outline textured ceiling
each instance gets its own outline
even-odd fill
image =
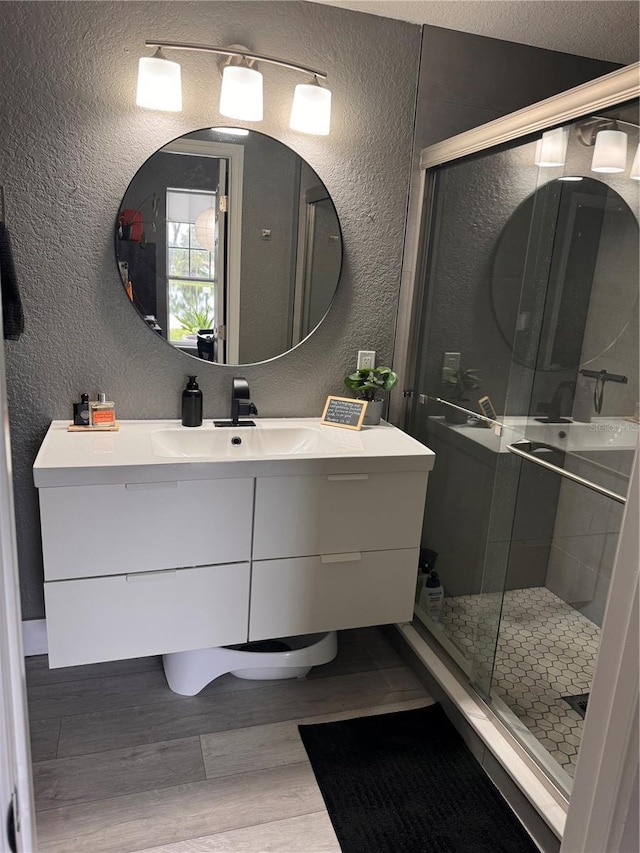
[[[312,0],[366,13],[395,18],[419,24],[427,24],[628,65],[639,60],[640,48],[639,3],[634,0]]]

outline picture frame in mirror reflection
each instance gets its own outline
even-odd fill
[[[133,307],[148,326],[179,353],[223,364],[248,364],[270,360],[294,348],[317,328],[327,314],[336,293],[342,265],[342,235],[335,205],[317,173],[291,148],[264,134],[248,130],[241,136],[229,136],[230,128],[205,128],[174,139],[150,156],[135,174],[123,198],[116,217],[115,252],[120,277]],[[206,334],[207,347],[200,346]]]

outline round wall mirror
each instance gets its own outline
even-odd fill
[[[501,233],[493,259],[491,282],[492,307],[497,326],[518,364],[544,371],[559,371],[586,365],[606,352],[610,352],[637,311],[639,264],[639,225],[630,207],[620,195],[601,181],[586,177],[577,177],[569,181],[560,179],[543,184],[516,209]]]
[[[115,253],[121,279],[132,305],[144,322],[177,351],[201,360],[234,365],[267,361],[292,349],[314,331],[326,315],[336,292],[342,261],[342,239],[336,209],[322,181],[310,166],[289,147],[262,133],[231,128],[207,128],[181,136],[156,151],[139,169],[126,191],[116,218]]]

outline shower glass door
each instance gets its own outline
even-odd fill
[[[638,146],[638,101],[566,125],[545,137],[555,142],[555,160],[544,153],[539,136],[432,169],[433,202],[417,350],[415,391],[409,414],[409,431],[436,452],[436,466],[430,478],[423,535],[423,561],[435,566],[445,592],[439,608],[418,583],[415,621],[429,630],[566,794],[570,791],[584,719],[639,424],[638,230],[639,182],[630,178],[631,163]],[[615,119],[629,139],[625,172],[592,172],[591,130]]]
[[[436,452],[436,467],[430,475],[423,533],[423,564],[434,564],[445,593],[440,608],[428,607],[429,592],[419,580],[416,597],[416,619],[428,628],[482,694],[489,697],[505,580],[505,557],[511,537],[512,519],[508,512],[498,517],[492,499],[496,479],[505,475],[498,467],[503,439],[485,420],[469,418],[469,412],[483,413],[479,400],[490,403],[502,423],[513,357],[512,346],[499,329],[492,277],[496,247],[514,209],[535,194],[539,173],[530,156],[532,144],[528,142],[508,150],[486,152],[432,170],[433,202],[416,357],[416,376],[409,414],[409,432]],[[505,270],[499,284],[505,287],[508,306],[498,299],[498,310],[517,310],[522,283],[522,271]],[[527,241],[531,224],[523,220],[518,223],[522,240]],[[495,540],[489,541],[490,528]]]

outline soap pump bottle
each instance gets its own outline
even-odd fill
[[[196,376],[190,376],[186,387],[182,393],[182,425],[188,427],[197,427],[202,425],[203,418],[202,414],[203,404],[203,395],[196,381]]]
[[[422,593],[420,601],[421,606],[434,622],[438,622],[440,619],[444,596],[444,591],[437,572],[433,568],[428,575]]]

